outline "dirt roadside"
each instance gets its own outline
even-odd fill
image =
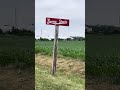
[[[34,70],[32,72],[30,69],[22,70],[19,74],[19,70],[18,70],[14,68],[0,68],[0,90],[34,90],[35,86],[35,82],[33,81],[35,81],[34,77],[35,79]]]

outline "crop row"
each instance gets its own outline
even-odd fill
[[[60,56],[69,57],[77,59],[81,59],[84,60],[85,56],[85,50],[83,49],[78,49],[64,48],[60,48],[62,47],[58,48],[58,55]],[[53,48],[52,47],[48,47],[44,46],[46,47],[42,46],[36,46],[35,48],[35,52],[36,54],[39,53],[46,55],[50,55],[51,56],[53,52]]]
[[[20,49],[16,48],[18,49],[12,49],[0,50],[0,66],[7,66],[12,65],[17,68],[22,68],[20,69],[24,68],[29,67],[34,67],[34,60],[35,62],[34,57],[34,50],[30,49],[26,49],[22,48],[24,49]]]

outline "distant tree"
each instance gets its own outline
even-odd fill
[[[30,30],[24,29],[25,28],[21,29],[16,28],[13,26],[10,32],[9,30],[7,33],[12,35],[25,36],[33,36],[34,34],[34,32]]]
[[[119,30],[115,30],[111,33],[116,34],[120,34],[120,31]]]
[[[40,36],[40,41],[49,41],[49,39],[45,38],[41,38]]]
[[[1,28],[0,29],[0,34],[3,34],[3,32]]]
[[[65,39],[68,41],[69,41],[73,40],[70,38]]]
[[[74,36],[76,37],[71,37],[74,39],[72,40],[80,41],[84,40],[84,37]]]
[[[115,30],[118,30],[117,27],[108,25],[88,25],[91,29],[92,27],[93,32],[91,33],[102,33],[106,35],[112,34]]]
[[[51,39],[51,41],[54,41],[54,39]]]
[[[65,39],[58,38],[59,41],[63,41]]]

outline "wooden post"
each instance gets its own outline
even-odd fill
[[[55,37],[54,42],[53,55],[53,61],[52,70],[52,74],[55,75],[56,69],[57,56],[57,51],[58,43],[58,39],[59,27],[58,25],[55,25]]]

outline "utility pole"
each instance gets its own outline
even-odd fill
[[[17,19],[16,8],[15,9],[14,13],[15,19],[14,17],[15,28],[17,27]]]
[[[42,37],[42,27],[41,29],[41,39]]]

